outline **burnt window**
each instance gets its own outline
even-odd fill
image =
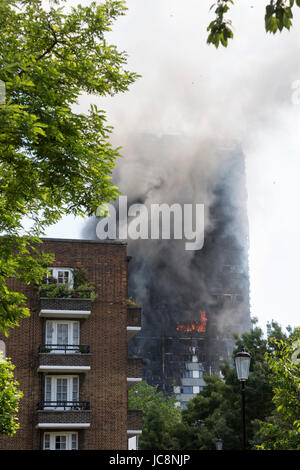
[[[183,378],[192,378],[193,376],[193,371],[189,370],[185,370],[183,373]]]

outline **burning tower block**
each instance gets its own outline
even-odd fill
[[[249,298],[248,240],[247,198],[245,176],[244,156],[238,145],[226,145],[215,138],[211,141],[201,142],[176,135],[155,136],[139,134],[122,139],[123,153],[126,158],[119,163],[115,177],[116,183],[128,198],[128,204],[141,203],[150,209],[151,204],[188,204],[203,203],[205,207],[205,236],[203,249],[196,251],[185,251],[185,240],[128,240],[128,254],[134,258],[129,264],[129,295],[143,305],[142,329],[129,343],[130,356],[144,357],[143,379],[166,395],[175,395],[183,405],[206,385],[202,376],[219,373],[219,364],[222,359],[231,360],[234,342],[232,332],[240,333],[251,328]],[[95,238],[97,220],[91,218],[83,232],[85,238]]]
[[[241,333],[251,328],[249,295],[247,198],[243,152],[238,147],[219,150],[222,156],[209,175],[203,175],[203,164],[191,166],[190,175],[194,190],[188,192],[177,185],[175,194],[170,198],[169,203],[204,203],[207,209],[206,216],[208,220],[203,250],[191,252],[184,251],[177,240],[147,240],[142,243],[129,242],[129,254],[134,254],[134,261],[129,264],[129,294],[143,303],[142,331],[129,343],[130,354],[144,357],[143,379],[166,395],[175,395],[184,407],[186,402],[201,390],[205,383],[203,379],[205,375],[219,374],[219,364],[222,359],[232,360],[233,332]],[[161,141],[143,140],[143,152],[158,154],[163,162],[165,152],[173,151],[178,155],[187,148],[183,140],[166,135]],[[139,197],[139,202],[149,203],[159,200],[159,192],[163,193],[164,179],[159,185]],[[199,190],[198,186],[209,188],[204,191]]]

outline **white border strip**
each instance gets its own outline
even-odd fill
[[[138,382],[142,381],[142,378],[128,378],[127,376],[127,381],[130,382]]]
[[[45,429],[47,428],[50,429],[58,428],[71,429],[89,428],[91,423],[40,423],[38,424],[37,424],[36,428],[40,428]]]
[[[127,430],[127,434],[136,434],[134,435],[138,434],[141,434],[142,432],[142,430]]]
[[[91,367],[89,366],[65,366],[47,365],[42,365],[37,368],[38,372],[47,371],[71,371],[87,371],[91,369]]]
[[[91,311],[91,310],[84,311],[84,310],[67,310],[49,309],[43,309],[41,310],[40,311],[40,316],[51,314],[66,314],[71,315],[69,314],[76,315],[90,315]]]

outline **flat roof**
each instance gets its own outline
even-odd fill
[[[102,240],[98,239],[81,239],[57,238],[39,237],[41,241],[65,242],[78,242],[82,243],[105,244],[116,244],[127,245],[127,240],[111,239]]]

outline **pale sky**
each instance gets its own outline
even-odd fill
[[[250,230],[250,248],[251,316],[257,316],[262,329],[272,318],[284,326],[299,326],[298,288],[300,260],[300,227],[298,203],[300,198],[299,169],[300,145],[299,141],[300,105],[293,101],[293,86],[300,77],[299,49],[300,43],[300,16],[297,8],[293,30],[272,36],[264,32],[264,6],[260,0],[237,1],[229,17],[233,20],[234,38],[226,49],[206,45],[206,28],[213,15],[209,10],[212,0],[127,0],[129,10],[126,16],[119,19],[109,37],[112,43],[128,53],[128,68],[142,75],[127,93],[110,98],[100,99],[83,97],[78,108],[83,113],[92,101],[107,111],[108,122],[114,126],[116,136],[137,130],[156,134],[175,133],[181,135],[212,134],[228,136],[239,141],[246,157],[247,173],[248,211]],[[69,217],[47,231],[48,236],[66,238],[80,238],[83,222]]]

